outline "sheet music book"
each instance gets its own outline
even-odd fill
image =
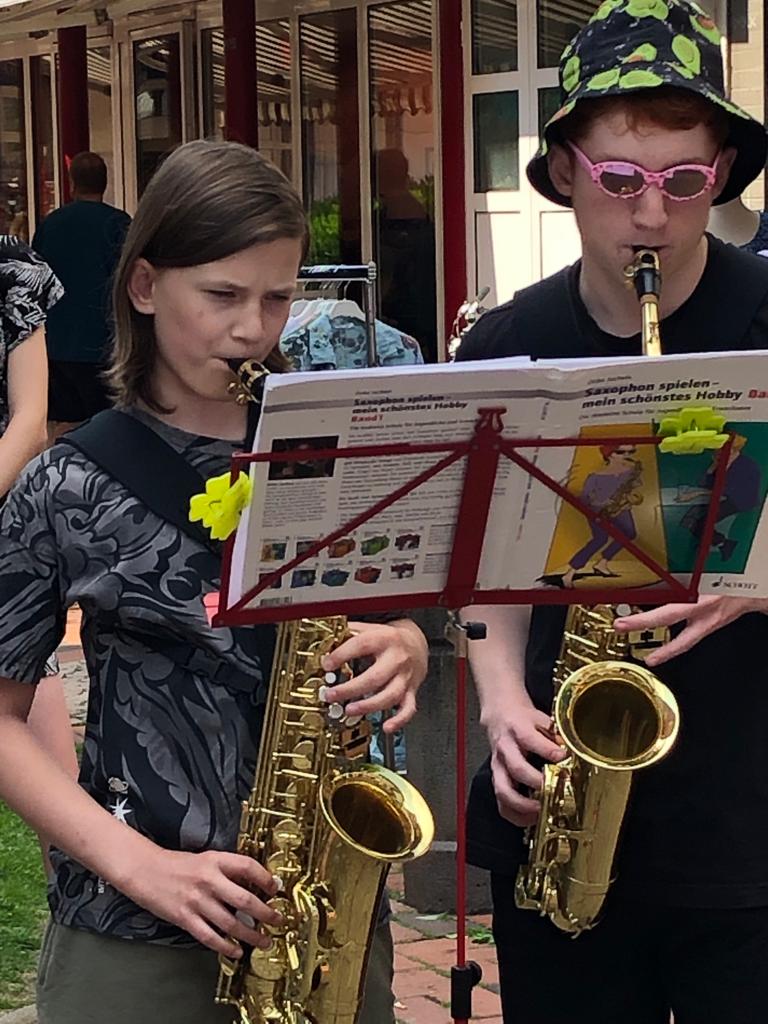
[[[254,499],[242,517],[233,548],[229,586],[222,608],[230,608],[277,569],[445,457],[445,452],[354,458],[311,458],[315,451],[371,445],[466,442],[471,438],[481,409],[502,406],[504,439],[590,438],[594,445],[526,449],[522,452],[542,470],[635,538],[635,543],[682,582],[690,578],[712,486],[715,450],[693,455],[664,454],[653,444],[611,446],[613,437],[653,437],[661,420],[691,406],[709,406],[726,417],[726,429],[736,434],[699,592],[768,597],[768,520],[764,514],[768,480],[768,352],[675,355],[656,359],[621,358],[533,362],[525,358],[429,366],[270,375],[265,389],[263,409],[254,452],[302,452],[301,461],[251,464]],[[292,570],[244,603],[252,608],[441,591],[446,578],[464,473],[463,458]],[[649,604],[660,580],[624,548],[609,554],[610,577],[595,574],[595,563],[609,545],[582,514],[504,457],[500,459],[477,579],[477,590],[550,588],[568,567],[577,564],[574,589],[647,587]]]

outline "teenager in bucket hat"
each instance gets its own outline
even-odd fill
[[[563,52],[558,73],[563,104],[545,126],[541,146],[527,168],[528,179],[537,191],[560,206],[571,206],[570,198],[560,193],[550,178],[547,155],[553,143],[562,142],[562,123],[580,102],[605,97],[644,93],[666,86],[700,95],[727,114],[728,134],[726,145],[735,149],[733,164],[720,194],[712,199],[715,206],[737,197],[765,168],[768,143],[764,126],[725,97],[720,32],[712,19],[695,4],[661,0],[606,0]]]
[[[648,664],[677,697],[682,723],[677,745],[665,760],[636,774],[619,849],[618,874],[597,927],[573,939],[535,912],[515,908],[514,889],[518,866],[527,860],[523,829],[537,820],[541,763],[563,757],[551,738],[552,670],[562,642],[565,608],[492,606],[471,610],[488,625],[488,638],[470,652],[491,754],[473,780],[468,811],[469,861],[490,871],[504,1024],[669,1024],[672,1011],[676,1024],[764,1024],[768,1003],[768,779],[764,766],[768,689],[766,601],[705,597],[694,605],[669,605],[634,616],[634,626],[672,625],[674,640],[648,657]],[[768,262],[721,243],[704,233],[711,205],[736,195],[761,172],[767,152],[764,129],[725,98],[717,28],[699,7],[676,0],[608,0],[566,49],[560,66],[564,105],[546,127],[541,149],[527,170],[533,186],[554,202],[573,208],[583,245],[579,262],[516,294],[512,301],[485,314],[461,343],[458,359],[483,359],[513,355],[560,358],[640,354],[640,311],[634,291],[625,285],[623,270],[637,247],[657,248],[662,266],[661,339],[667,354],[768,348]],[[599,576],[621,576],[621,552],[597,551],[583,566],[566,566],[547,583],[575,590]],[[746,541],[714,544],[707,570],[737,570],[746,563]],[[731,470],[725,487],[739,487]]]

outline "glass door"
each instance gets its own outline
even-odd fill
[[[27,144],[25,122],[25,99],[23,59],[0,60],[0,233],[15,235],[24,239],[29,238],[29,208],[27,186]]]
[[[531,11],[523,0],[466,0],[464,24],[469,26],[469,45],[465,47],[465,81],[469,82],[465,102],[466,150],[472,156],[467,165],[467,233],[470,249],[470,290],[473,294],[488,287],[486,307],[505,301],[530,278],[530,215],[525,193],[524,170],[527,149],[526,100],[526,41]]]
[[[437,332],[435,234],[435,169],[436,151],[431,0],[407,0],[368,8],[368,39],[371,124],[370,133],[371,150],[373,235],[374,256],[379,268],[379,310],[381,319],[417,340],[428,362],[437,359]]]
[[[133,43],[133,68],[137,190],[139,197],[164,155],[182,142],[181,55],[181,42],[179,33],[163,35],[138,41]]]
[[[90,149],[102,157],[107,167],[107,187],[104,198],[105,202],[114,205],[116,201],[116,173],[113,134],[112,47],[108,45],[88,47],[87,56],[89,121]]]
[[[35,55],[30,58],[32,110],[33,173],[35,193],[35,224],[39,224],[59,203],[57,192],[57,166],[54,124],[53,89],[53,58],[49,55]]]
[[[361,259],[361,205],[360,146],[357,41],[357,9],[346,9],[302,16],[299,23],[301,137],[303,194],[311,225],[310,263],[358,263]]]

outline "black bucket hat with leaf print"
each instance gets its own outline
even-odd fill
[[[722,204],[738,196],[763,170],[768,152],[768,138],[765,127],[725,97],[720,31],[710,17],[698,6],[688,0],[604,0],[587,24],[568,45],[561,56],[559,74],[563,104],[545,126],[540,148],[527,167],[528,178],[537,192],[561,206],[571,206],[570,199],[557,191],[549,175],[547,153],[552,143],[558,140],[559,123],[570,114],[577,103],[604,96],[621,95],[662,86],[671,86],[695,92],[725,110],[729,117],[730,133],[725,145],[734,147],[737,154],[725,187],[714,203]]]

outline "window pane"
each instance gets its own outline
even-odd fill
[[[510,91],[475,95],[473,99],[474,177],[474,192],[486,192],[496,190],[519,190],[519,128],[518,93]]]
[[[55,186],[55,162],[52,101],[52,81],[53,63],[50,56],[32,56],[30,64],[32,93],[32,104],[35,201],[35,216],[37,225],[58,205]]]
[[[27,240],[29,236],[26,169],[26,147],[24,111],[23,67],[21,59],[0,61],[0,168],[0,233],[10,233]]]
[[[596,0],[538,0],[538,67],[557,67],[562,52],[567,44],[580,28],[586,24],[598,5]]]
[[[560,98],[560,88],[557,86],[539,89],[538,95],[538,137],[542,139],[544,127],[551,117],[557,112],[561,105]]]
[[[412,0],[370,8],[369,14],[372,170],[372,194],[374,209],[374,256],[379,268],[379,317],[419,341],[426,359],[437,359],[434,194],[435,138],[434,134],[431,0]]]
[[[201,35],[203,131],[206,138],[223,140],[224,136],[225,98],[224,50],[223,28],[204,30]]]
[[[106,203],[115,204],[114,181],[114,153],[113,144],[111,48],[108,46],[88,48],[87,55],[89,110],[90,149],[102,157],[107,167],[108,177],[104,199]]]
[[[309,212],[312,236],[311,261],[317,263],[356,263],[361,259],[360,238],[360,192],[356,10],[348,9],[302,17],[300,24],[300,50],[303,173],[304,202]]]
[[[472,35],[472,70],[474,74],[493,73],[518,70],[517,48],[518,38],[516,0],[472,0],[471,13]]]
[[[134,73],[138,194],[141,194],[163,156],[182,141],[180,58],[179,36],[175,34],[134,43]]]
[[[259,150],[291,178],[292,172],[291,75],[290,25],[286,19],[258,24],[256,30],[257,62],[257,79],[259,114]]]

